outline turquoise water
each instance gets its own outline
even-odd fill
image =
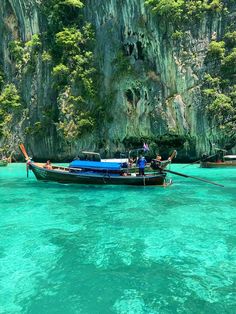
[[[1,212],[0,227],[0,313],[8,314],[29,313],[51,314],[98,313],[138,314],[175,313],[236,313],[236,169],[227,170],[219,169],[201,169],[196,166],[192,166],[182,169],[183,165],[173,165],[171,169],[225,184],[223,188],[194,180],[173,176],[174,184],[168,188],[154,187],[90,186],[37,182],[31,172],[30,179],[26,179],[25,164],[11,164],[5,168],[0,168],[0,208]]]

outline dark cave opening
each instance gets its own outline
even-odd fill
[[[134,98],[133,97],[133,93],[129,88],[125,93],[127,100],[132,103]]]
[[[142,43],[143,42],[137,41],[137,45],[136,43],[137,47],[138,57],[139,60],[144,60],[143,48]]]

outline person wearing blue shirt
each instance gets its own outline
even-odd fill
[[[139,169],[139,175],[145,176],[144,175],[144,170],[147,162],[145,158],[146,157],[144,157],[141,155],[138,160],[137,162]]]

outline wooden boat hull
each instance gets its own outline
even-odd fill
[[[153,185],[166,186],[166,173],[148,174],[144,176],[132,175],[125,176],[103,173],[85,172],[81,171],[70,172],[69,168],[59,167],[53,166],[53,169],[45,169],[42,165],[37,163],[32,162],[28,164],[31,171],[32,170],[35,176],[38,180],[47,181],[53,181],[63,183],[89,184],[99,184],[122,185],[135,185],[140,186]]]
[[[200,167],[203,168],[221,168],[236,167],[236,161],[226,161],[224,162],[200,162]]]
[[[0,160],[0,167],[3,167],[8,165],[8,161],[6,160]]]

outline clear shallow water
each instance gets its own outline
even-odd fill
[[[168,188],[154,187],[88,186],[38,182],[31,173],[30,178],[26,179],[25,164],[12,164],[5,168],[0,168],[0,313],[12,314],[25,313],[55,314],[90,313],[144,314],[169,313],[236,313],[236,169],[201,169],[196,166],[190,166],[183,169],[183,165],[171,165],[174,170],[225,184],[223,188],[194,180],[173,176],[174,184]]]

